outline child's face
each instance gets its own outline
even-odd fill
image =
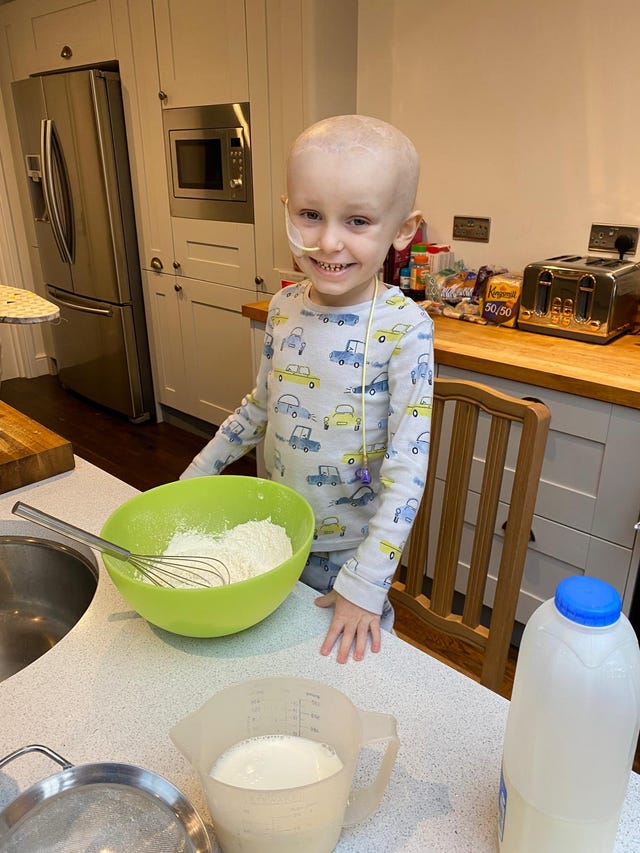
[[[311,148],[297,154],[288,165],[288,208],[292,222],[302,234],[303,245],[318,249],[296,259],[302,271],[312,282],[311,298],[320,305],[333,306],[354,305],[368,300],[373,295],[375,275],[379,270],[392,243],[402,249],[415,233],[420,217],[417,212],[406,218],[398,203],[396,189],[400,171],[390,155],[375,156],[365,152],[336,153]]]

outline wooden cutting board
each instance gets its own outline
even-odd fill
[[[74,468],[74,457],[71,443],[4,403],[0,400],[0,493],[4,493],[12,490],[50,477]]]

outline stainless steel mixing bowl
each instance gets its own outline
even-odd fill
[[[95,560],[64,544],[30,536],[4,535],[0,538],[0,681],[5,679],[27,666],[53,647],[78,621],[91,603],[97,587],[98,571]]]

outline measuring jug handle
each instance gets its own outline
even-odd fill
[[[369,712],[358,709],[363,728],[362,739],[360,748],[375,742],[388,741],[387,746],[378,772],[371,785],[350,792],[349,799],[342,826],[350,826],[360,822],[369,816],[380,803],[392,771],[400,744],[397,734],[397,725],[396,720],[392,715],[374,712]]]

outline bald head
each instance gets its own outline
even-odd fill
[[[397,178],[397,198],[404,216],[408,215],[414,206],[419,174],[419,158],[413,143],[393,125],[379,119],[362,115],[343,115],[326,118],[314,124],[301,133],[289,150],[289,164],[301,155],[313,150],[329,154],[355,154],[375,160],[385,172],[395,171]]]

